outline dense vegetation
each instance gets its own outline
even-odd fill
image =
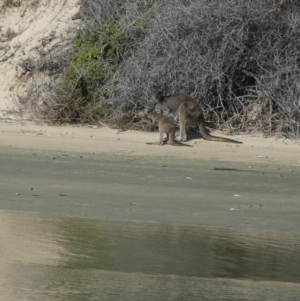
[[[199,100],[204,111],[208,123],[211,127],[224,128],[232,132],[251,131],[262,131],[267,134],[275,132],[295,137],[299,134],[300,90],[300,1],[294,0],[135,0],[82,0],[80,14],[82,25],[76,39],[63,75],[53,88],[51,93],[43,93],[43,102],[39,104],[38,110],[45,119],[64,122],[105,122],[128,128],[146,128],[148,123],[141,112],[146,105],[154,102],[150,89],[151,84],[161,85],[167,95],[178,91],[188,93]]]

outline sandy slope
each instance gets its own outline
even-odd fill
[[[32,5],[37,1],[29,0],[21,0],[21,7],[15,7],[9,8],[0,12],[0,99],[0,118],[14,117],[8,113],[14,106],[13,100],[17,93],[23,93],[31,80],[30,76],[22,74],[24,70],[21,66],[22,62],[29,58],[35,58],[39,56],[39,53],[46,52],[57,43],[63,40],[73,26],[77,23],[71,20],[71,16],[75,14],[78,10],[77,0],[39,0],[37,7]],[[0,9],[5,1],[0,0]],[[8,37],[11,33],[15,36],[12,38]]]

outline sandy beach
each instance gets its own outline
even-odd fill
[[[158,222],[178,224],[192,224],[223,227],[229,227],[298,232],[300,225],[298,213],[300,209],[298,184],[300,179],[300,168],[299,141],[244,135],[233,137],[244,143],[240,145],[205,141],[198,137],[187,142],[194,147],[184,147],[149,145],[145,143],[158,141],[158,133],[125,131],[121,132],[107,127],[83,126],[50,126],[18,121],[2,121],[0,125],[2,198],[1,209],[59,215],[84,216],[113,220],[139,220],[145,222]],[[69,196],[65,205],[58,196],[65,193]],[[29,188],[39,186],[38,192],[30,192]],[[38,204],[33,197],[35,193],[39,194]],[[214,131],[213,135],[223,135]]]
[[[81,153],[119,153],[138,156],[143,155],[165,157],[171,155],[189,159],[222,161],[252,163],[272,162],[276,165],[285,165],[296,169],[300,167],[300,141],[275,137],[265,138],[260,134],[233,136],[224,135],[222,132],[214,131],[213,134],[238,140],[244,143],[239,145],[235,144],[206,141],[199,137],[193,138],[187,143],[194,148],[176,147],[168,145],[163,146],[153,145],[146,145],[147,142],[159,142],[159,134],[154,132],[120,131],[108,127],[86,126],[49,126],[45,124],[38,124],[28,121],[6,120],[0,122],[1,146],[9,146],[15,148],[68,151]]]

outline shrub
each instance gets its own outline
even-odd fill
[[[69,122],[94,123],[100,121],[105,121],[105,118],[109,111],[109,108],[105,101],[108,95],[105,89],[101,87],[111,78],[115,71],[117,64],[113,62],[117,56],[118,48],[117,40],[121,33],[116,26],[108,25],[104,25],[100,28],[95,28],[83,36],[79,32],[74,42],[74,48],[69,58],[69,63],[65,70],[64,75],[56,85],[51,94],[51,98],[45,100],[43,108],[40,112],[48,119],[63,122]]]
[[[150,1],[138,0],[81,0],[81,13],[82,27],[75,41],[75,49],[70,58],[70,63],[60,84],[75,104],[77,118],[84,116],[84,122],[90,120],[84,112],[92,107],[100,108],[101,113],[94,116],[115,124],[131,127],[143,122],[143,117],[139,113],[146,105],[154,102],[150,89],[151,83],[161,85],[166,94],[180,91],[190,94],[199,100],[208,122],[214,127],[227,129],[232,132],[260,130],[267,134],[274,132],[297,136],[299,132],[300,88],[300,38],[300,1],[286,0],[275,1],[267,0],[258,1],[254,0],[154,0]]]

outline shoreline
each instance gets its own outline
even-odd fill
[[[102,153],[121,152],[128,155],[166,156],[171,155],[178,156],[181,158],[226,161],[252,163],[271,162],[275,164],[292,165],[300,168],[300,140],[296,140],[272,137],[265,138],[262,134],[227,135],[219,131],[213,131],[211,135],[215,135],[242,141],[244,144],[235,144],[220,142],[213,142],[197,137],[186,142],[186,143],[194,147],[184,148],[167,145],[163,146],[155,145],[147,145],[146,142],[158,142],[159,138],[158,132],[125,131],[121,132],[116,129],[112,129],[108,127],[86,126],[74,126],[70,125],[56,126],[35,123],[30,121],[18,120],[6,120],[0,122],[0,136],[1,146],[7,146],[19,149],[28,149],[55,150],[90,153]]]
[[[270,138],[239,136],[244,143],[238,146],[225,143],[208,142],[202,139],[195,139],[187,142],[194,148],[149,145],[145,142],[158,140],[158,133],[122,132],[108,128],[62,127],[13,122],[5,124],[0,123],[0,158],[1,162],[0,179],[3,188],[0,209],[5,211],[32,212],[45,215],[93,218],[107,220],[111,220],[193,225],[197,226],[297,233],[300,227],[299,213],[300,205],[297,188],[300,180],[300,158],[298,141],[286,144],[281,141]]]

